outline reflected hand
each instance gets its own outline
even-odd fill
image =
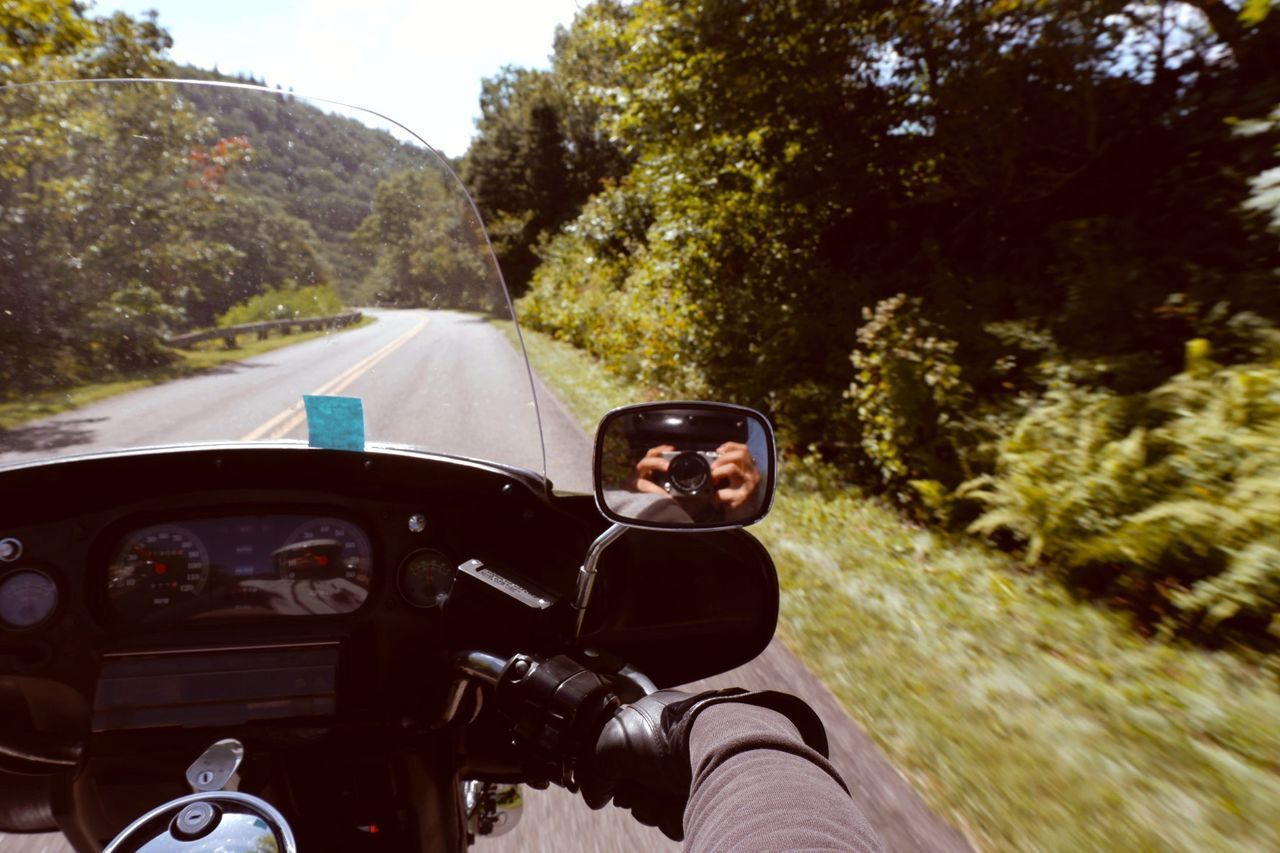
[[[727,518],[749,515],[755,507],[749,505],[760,483],[761,475],[752,454],[744,443],[728,442],[716,449],[719,456],[711,466],[711,474],[713,481],[718,487],[716,491],[717,500],[724,506]]]
[[[668,470],[669,463],[667,459],[662,458],[662,454],[673,452],[676,448],[671,445],[660,445],[648,450],[635,466],[636,475],[633,485],[635,490],[670,497],[666,489],[652,479],[654,475],[664,473]]]

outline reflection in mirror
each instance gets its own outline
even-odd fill
[[[605,515],[624,523],[663,528],[701,528],[743,526],[761,519],[770,505],[773,486],[774,448],[771,430],[762,415],[749,409],[710,402],[633,405],[607,414],[597,434],[596,455],[597,501]]]

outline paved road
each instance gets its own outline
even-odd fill
[[[331,394],[362,397],[368,439],[421,446],[448,453],[492,459],[542,470],[537,422],[525,368],[502,335],[480,317],[460,312],[372,311],[378,322],[221,366],[204,374],[112,398],[49,419],[0,433],[0,464],[29,458],[121,447],[239,439],[306,439],[306,428],[300,401],[303,394]],[[545,416],[555,433],[568,416],[558,406],[549,406]],[[565,469],[568,449],[553,444],[548,453],[553,463]],[[589,478],[559,485],[589,489]]]
[[[226,366],[214,372],[105,401],[0,435],[0,463],[33,456],[145,444],[246,438],[304,438],[304,425],[295,403],[301,393],[335,393],[362,397],[369,438],[424,445],[447,452],[499,459],[533,467],[540,466],[533,409],[520,394],[503,396],[501,389],[527,388],[523,365],[503,335],[478,317],[452,312],[376,312],[379,322]],[[744,667],[698,685],[785,689],[802,696],[815,707],[828,726],[834,761],[854,791],[853,795],[892,851],[969,851],[964,838],[929,810],[817,678],[776,639],[764,654]],[[511,835],[477,844],[478,853],[513,851],[659,851],[680,849],[655,830],[637,824],[613,806],[593,813],[574,795],[554,789],[528,792],[524,819]],[[590,487],[590,441],[569,413],[538,383],[548,471],[558,488],[587,491]],[[0,853],[63,853],[69,849],[58,836],[0,836]]]

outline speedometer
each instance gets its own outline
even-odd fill
[[[200,596],[208,581],[210,568],[208,552],[202,540],[187,528],[175,525],[162,525],[142,529],[130,534],[119,546],[108,568],[108,594],[116,608],[128,612],[151,613]]]
[[[288,584],[288,601],[276,605],[277,610],[322,615],[348,613],[358,608],[367,598],[372,567],[372,554],[368,538],[358,526],[342,519],[330,517],[317,517],[298,525],[289,536],[284,545],[272,554],[278,583]]]

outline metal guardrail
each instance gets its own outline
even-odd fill
[[[272,331],[277,331],[282,335],[289,335],[295,332],[321,331],[349,326],[359,322],[363,315],[358,310],[330,316],[276,320],[203,330],[165,338],[165,345],[180,348],[187,348],[205,341],[222,339],[227,350],[237,347],[237,337],[242,334],[256,334],[259,340],[267,339]]]

